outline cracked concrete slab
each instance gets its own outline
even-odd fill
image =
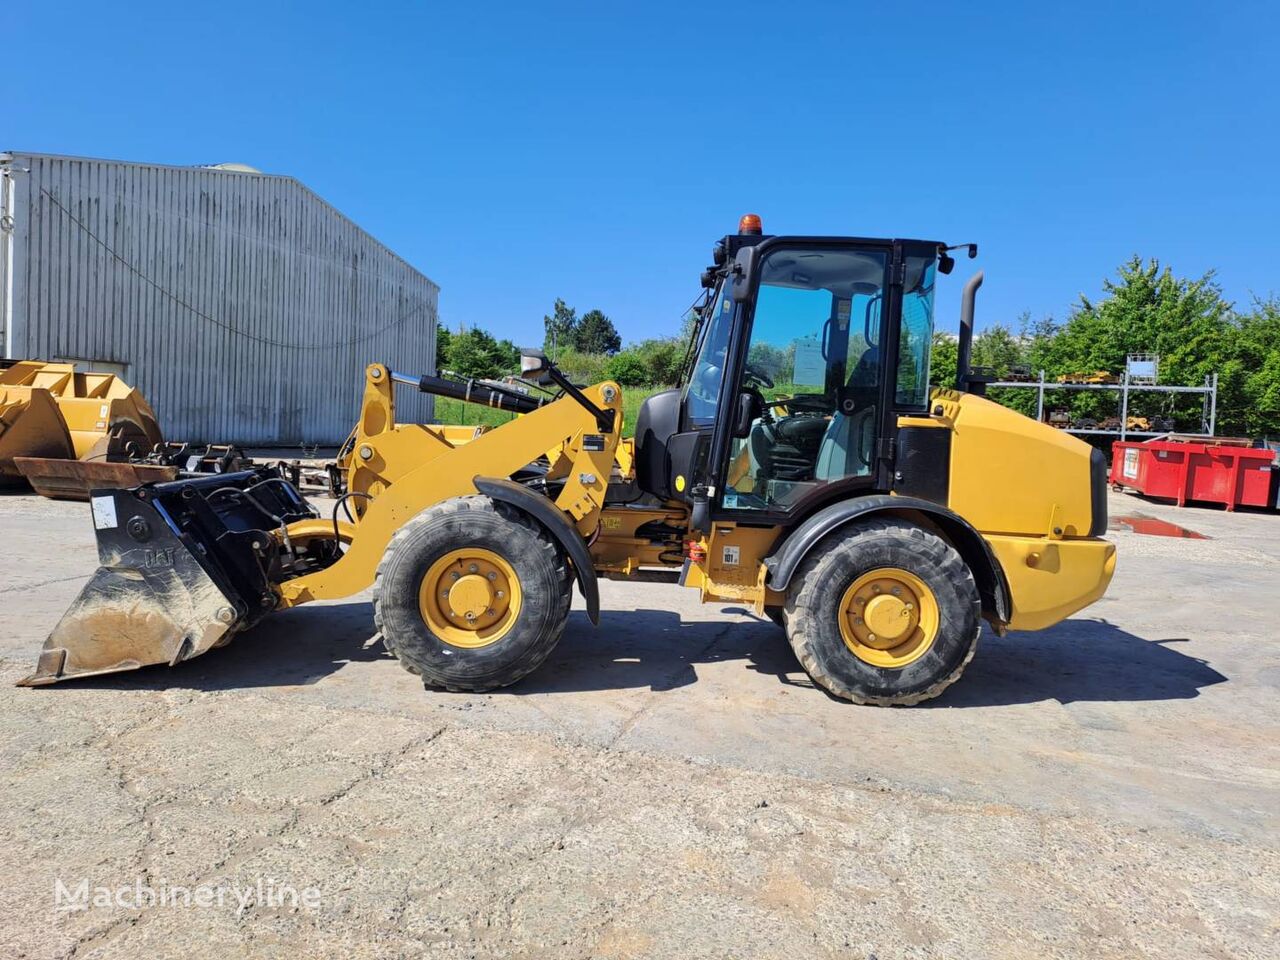
[[[1110,596],[1087,614],[1042,634],[985,639],[965,678],[934,705],[900,711],[850,707],[813,690],[775,627],[729,605],[703,606],[679,588],[603,583],[603,625],[594,631],[579,610],[547,667],[510,690],[476,697],[427,692],[373,641],[367,597],[278,614],[230,646],[186,664],[34,690],[11,687],[93,566],[92,533],[84,505],[0,497],[0,521],[25,585],[0,601],[0,955],[16,957],[799,957],[1271,957],[1280,955],[1280,656],[1271,626],[1280,614],[1280,517],[1182,511],[1113,495],[1111,513],[1142,510],[1213,536],[1213,550],[1116,531],[1121,563]],[[218,905],[116,904],[58,911],[54,882],[199,888],[254,894]],[[319,891],[315,908],[256,894],[264,882]],[[1224,630],[1218,610],[1241,612]]]

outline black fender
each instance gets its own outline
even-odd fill
[[[827,535],[861,518],[879,515],[901,516],[910,519],[912,514],[922,514],[939,528],[960,554],[973,573],[982,599],[984,612],[992,616],[1000,623],[1008,623],[1011,611],[1009,589],[1003,570],[986,542],[974,527],[957,514],[937,503],[905,496],[869,495],[832,504],[818,511],[799,524],[764,563],[768,572],[767,585],[770,589],[781,592],[786,590],[792,577],[812,548]]]
[[[479,493],[494,500],[506,503],[528,514],[540,523],[557,541],[571,560],[578,586],[586,604],[588,616],[596,626],[599,621],[599,594],[597,577],[586,543],[568,518],[552,501],[508,479],[483,477],[475,477],[472,482]]]

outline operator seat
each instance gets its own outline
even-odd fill
[[[849,377],[844,391],[840,391],[838,406],[823,436],[814,470],[815,481],[828,482],[851,476],[864,476],[870,474],[875,428],[875,400],[880,363],[878,346],[867,347]]]

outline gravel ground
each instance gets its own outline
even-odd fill
[[[1213,539],[1160,539],[1116,530],[1120,566],[1109,597],[1079,617],[1041,634],[986,638],[964,679],[935,704],[900,711],[850,707],[812,688],[772,624],[673,587],[604,583],[601,629],[576,612],[559,649],[544,669],[513,689],[480,697],[429,693],[380,650],[365,597],[281,613],[230,646],[184,665],[30,691],[12,686],[96,562],[87,507],[24,496],[0,497],[0,522],[13,572],[0,591],[0,780],[0,955],[7,957],[504,957],[1241,957],[1280,957],[1280,657],[1274,626],[1280,616],[1280,517],[1175,509],[1113,494],[1111,513],[1172,519]],[[138,892],[206,891],[213,904],[132,903]],[[57,893],[87,887],[87,909],[60,909]]]

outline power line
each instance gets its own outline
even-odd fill
[[[426,303],[421,303],[413,310],[380,329],[342,341],[330,341],[314,344],[291,343],[247,332],[205,313],[185,300],[166,289],[136,267],[100,238],[44,187],[40,187],[40,192],[74,224],[109,255],[131,273],[165,297],[194,315],[237,336],[266,345],[299,350],[326,350],[358,344],[375,338],[399,326],[415,316],[421,314],[426,307]]]

